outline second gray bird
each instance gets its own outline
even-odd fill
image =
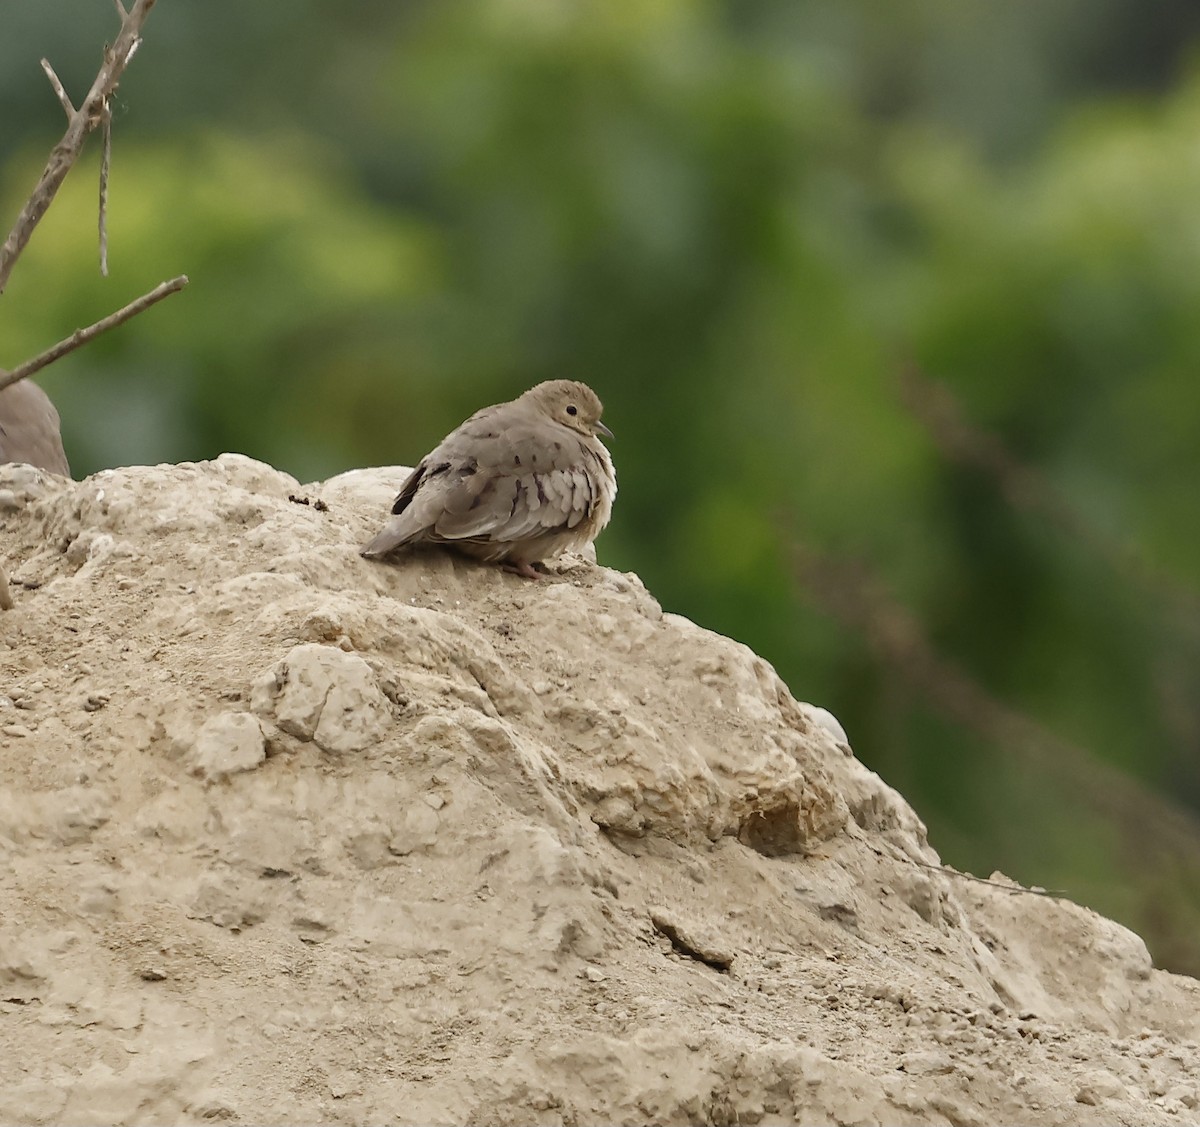
[[[71,473],[61,439],[59,415],[46,393],[31,380],[25,379],[0,390],[0,463],[23,462],[69,478]]]
[[[505,567],[529,578],[542,578],[533,566],[566,550],[580,550],[596,538],[609,521],[617,488],[612,460],[597,434],[612,435],[601,421],[602,403],[584,383],[566,380],[542,382],[513,401],[482,409],[470,417],[418,463],[402,487],[383,531],[361,550],[364,557],[378,558],[404,545],[440,544],[485,561],[504,563]]]

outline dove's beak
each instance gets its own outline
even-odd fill
[[[594,430],[610,438],[616,438],[613,433],[606,425],[599,421],[594,424]]]

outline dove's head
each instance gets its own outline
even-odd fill
[[[578,381],[564,380],[554,380],[541,383],[524,394],[521,399],[531,400],[549,417],[573,430],[590,437],[600,434],[612,437],[612,433],[601,421],[603,407],[597,395],[586,385]]]

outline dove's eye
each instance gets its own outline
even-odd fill
[[[569,405],[566,409],[567,414],[573,416],[577,415],[577,408],[573,405]]]

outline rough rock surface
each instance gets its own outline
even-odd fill
[[[0,620],[0,1123],[167,1122],[1061,1124],[1194,1122],[1200,1115],[1200,983],[1154,970],[1139,938],[1080,906],[944,874],[911,807],[854,758],[829,714],[796,702],[769,666],[743,647],[663,611],[635,578],[572,560],[541,584],[437,553],[380,565],[357,556],[403,471],[359,471],[310,487],[239,455],[207,463],[121,469],[76,484],[21,466],[0,467],[0,539],[17,603]]]

